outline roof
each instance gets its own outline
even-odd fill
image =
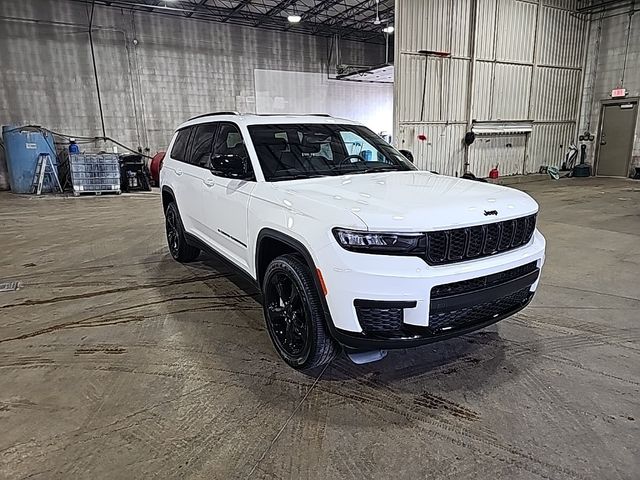
[[[194,117],[181,124],[178,129],[197,124],[211,122],[222,122],[226,121],[245,126],[252,125],[279,124],[339,124],[362,125],[358,122],[341,118],[330,116],[326,114],[242,114],[230,112],[214,112]]]

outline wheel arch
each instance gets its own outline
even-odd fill
[[[314,278],[318,277],[315,273],[316,269],[315,263],[306,246],[296,239],[279,231],[269,228],[263,228],[259,233],[257,237],[255,253],[255,264],[256,278],[260,285],[261,285],[267,268],[270,262],[278,256],[288,253],[295,253],[300,255],[314,274]]]
[[[318,293],[324,314],[326,324],[332,337],[336,338],[335,332],[336,332],[324,293],[324,289],[318,274],[318,270],[314,261],[307,247],[300,241],[282,232],[269,228],[263,228],[259,233],[257,237],[255,253],[255,265],[256,279],[261,289],[264,275],[269,264],[275,257],[288,253],[295,253],[299,254],[310,269],[315,287]],[[274,246],[278,246],[280,250],[271,248]]]
[[[164,185],[161,190],[162,198],[163,212],[166,212],[168,206],[172,201],[176,203],[176,199],[175,194],[171,188],[171,187]]]

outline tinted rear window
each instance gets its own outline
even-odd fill
[[[197,126],[191,140],[192,145],[188,162],[196,166],[204,168],[208,168],[213,140],[217,129],[217,124],[202,124]]]
[[[184,128],[177,133],[177,136],[171,151],[171,158],[182,162],[186,161],[186,155],[189,139],[191,132],[192,128]]]

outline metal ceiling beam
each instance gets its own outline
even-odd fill
[[[275,11],[282,11],[298,0],[284,0],[266,13],[247,11],[240,11],[233,15],[228,15],[234,8],[217,6],[212,0],[201,0],[189,2],[182,1],[184,8],[180,8],[179,4],[165,8],[164,4],[150,4],[148,0],[96,0],[96,4],[114,8],[125,8],[133,11],[205,21],[218,22],[227,17],[227,23],[245,26],[259,26],[264,29],[275,31],[287,31],[300,34],[324,36],[330,36],[337,33],[346,39],[361,41],[371,36],[372,30],[368,29],[363,30],[352,27],[344,27],[338,22],[333,24],[308,21],[297,24],[289,24],[285,18],[280,16],[269,16],[269,12]],[[369,43],[385,43],[381,34],[379,38],[365,40]],[[70,0],[77,3],[91,4],[93,0]]]
[[[375,8],[371,14],[366,16],[356,21],[355,17],[371,9],[371,0],[365,0],[336,15],[330,17],[326,20],[317,24],[314,33],[319,35],[324,30],[328,30],[334,33],[339,34],[342,38],[372,43],[384,44],[384,34],[379,27],[372,24],[366,28],[356,27],[376,18]],[[381,18],[389,14],[393,15],[395,6],[394,5],[379,11]],[[348,15],[352,19],[345,22],[340,19],[344,15]]]
[[[200,0],[195,7],[197,8],[200,7],[204,6],[207,2],[209,0]],[[193,12],[191,12],[186,15],[187,17],[191,17],[193,14]]]
[[[299,0],[284,0],[272,8],[264,14],[268,17],[274,17],[278,15],[282,12],[295,4]],[[257,27],[263,23],[259,21],[253,26]]]
[[[323,24],[328,22],[334,20],[340,16],[345,15],[349,15],[353,10],[363,9],[363,11],[369,8],[371,4],[371,0],[365,0],[348,8],[339,13],[338,15],[328,16],[327,20],[324,21]]]
[[[356,19],[354,18],[367,10],[365,9],[360,9],[359,11],[354,13],[351,19],[346,21],[342,25],[346,27],[352,27],[359,24],[363,24],[373,20],[377,17],[375,11],[371,14],[367,15],[360,19]],[[385,9],[379,11],[379,16],[383,18],[387,15],[393,12],[395,7],[392,6]],[[393,22],[382,22],[381,25],[384,24],[391,23]],[[375,24],[371,23],[372,27],[380,27],[373,25]],[[372,31],[372,29],[368,31]]]
[[[251,3],[252,0],[242,0],[237,6],[230,10],[230,11],[222,20],[223,23],[230,19],[233,16],[241,10],[246,6]]]
[[[365,0],[361,2],[351,6],[352,7],[347,8],[341,12],[337,15],[327,15],[323,21],[318,22],[318,27],[317,25],[316,31],[320,30],[320,28],[323,28],[328,25],[332,25],[332,21],[344,15],[348,15],[350,11],[354,10],[354,9],[362,7],[363,5],[367,5],[371,3],[371,0]],[[334,33],[339,33],[338,31]],[[331,5],[333,6],[337,4]]]
[[[314,32],[319,32],[329,26],[332,26],[338,29],[346,24],[340,19],[345,16],[356,16],[372,8],[372,0],[364,0],[334,15],[328,17],[323,21],[317,22]],[[324,8],[325,10],[338,4],[342,0],[324,0],[326,1],[316,6],[319,6],[328,2],[329,6]],[[394,10],[395,5],[384,10],[380,10],[380,14],[382,15]],[[376,16],[374,8],[370,17],[366,17],[372,19]],[[363,22],[354,20],[351,24],[356,25]],[[365,29],[366,32],[373,32],[373,29]],[[344,31],[335,31],[333,32],[343,34]],[[307,14],[303,14],[303,18],[305,18]]]
[[[324,0],[317,3],[313,7],[302,14],[303,19],[306,18],[310,18],[317,15],[318,13],[329,10],[331,8],[345,0]]]

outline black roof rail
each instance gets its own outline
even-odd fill
[[[195,116],[189,119],[188,121],[189,121],[200,118],[209,116],[222,115],[240,115],[240,113],[235,111],[222,111],[218,112],[212,112]]]
[[[332,115],[324,113],[309,113],[305,114],[295,113],[262,113],[258,114],[252,114],[250,115],[265,116],[311,116],[328,117],[332,117]]]

